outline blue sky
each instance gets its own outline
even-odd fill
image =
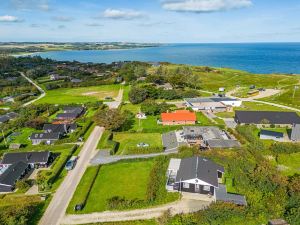
[[[250,42],[300,42],[300,0],[294,0],[163,0],[0,0],[0,41],[66,41],[70,42],[79,41],[109,41],[142,42],[179,43]]]

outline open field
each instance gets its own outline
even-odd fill
[[[76,103],[76,104],[99,101],[100,100],[104,100],[105,97],[110,97],[114,98],[118,96],[118,94],[120,87],[119,85],[104,85],[100,86],[83,87],[77,88],[66,88],[47,91],[46,96],[40,100],[35,103],[38,104],[44,103],[55,104],[69,104]]]
[[[240,71],[229,69],[217,69],[221,72],[217,73],[212,73],[214,72],[209,73],[197,72],[197,67],[194,67],[194,74],[200,74],[201,78],[203,89],[206,90],[217,92],[220,87],[225,87],[227,91],[234,89],[238,85],[242,87],[248,87],[251,85],[256,85],[259,89],[259,87],[268,88],[280,88],[289,85],[295,84],[299,82],[299,77],[290,75],[258,75]]]
[[[285,90],[283,92],[277,95],[275,95],[271,97],[262,99],[263,100],[265,101],[277,103],[292,107],[299,108],[300,108],[300,89],[296,89],[295,92],[295,96],[294,93],[294,86],[289,86],[291,87],[285,88]]]
[[[278,158],[277,159],[279,168],[283,168],[281,170],[284,175],[291,176],[297,173],[299,174],[300,172],[300,153],[298,152],[299,153],[287,154],[279,154]]]
[[[227,91],[234,89],[238,85],[241,87],[248,87],[251,85],[256,85],[259,89],[259,87],[268,88],[282,88],[286,86],[297,84],[299,81],[299,76],[291,75],[287,75],[269,74],[265,75],[257,74],[253,74],[243,71],[236,70],[227,68],[216,68],[215,71],[208,72],[204,72],[203,67],[195,66],[191,66],[193,73],[199,75],[201,79],[201,85],[202,89],[207,91],[218,92],[219,87],[225,87]],[[175,70],[182,65],[177,65],[172,64],[163,66],[169,70]],[[155,70],[155,68],[149,68],[149,73],[153,73]],[[181,66],[186,66],[185,64]]]
[[[242,107],[236,107],[235,106],[234,111],[238,110],[245,111],[289,111],[291,110],[281,108],[279,107],[274,106],[261,103],[253,102],[243,102],[243,103]],[[217,115],[217,116],[225,118],[233,118],[235,114],[234,112],[220,112],[215,114]]]
[[[145,200],[148,181],[150,172],[154,162],[153,160],[146,160],[148,161],[127,162],[123,162],[112,164],[102,166],[93,186],[87,201],[85,208],[79,213],[84,213],[99,212],[107,210],[107,200],[115,196],[125,197],[127,199],[136,199]],[[83,182],[76,188],[78,189],[82,188]],[[82,179],[89,175],[86,173]]]
[[[149,145],[149,148],[158,148],[162,150],[163,150],[162,142],[162,138],[160,133],[115,133],[113,139],[115,141],[120,143],[118,151],[117,155],[118,154],[126,154],[130,152],[130,149],[135,149],[137,148],[137,144],[141,143],[145,143]]]

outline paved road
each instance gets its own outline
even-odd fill
[[[91,158],[95,153],[98,142],[103,134],[104,128],[96,126],[87,141],[85,143],[79,155],[79,158],[75,168],[69,172],[63,182],[57,190],[52,199],[47,209],[39,223],[39,225],[59,225],[64,215],[70,201],[88,165]]]
[[[116,109],[121,105],[123,97],[124,89],[120,89],[118,95],[115,99],[115,101],[110,102],[106,102],[103,104],[105,104],[111,109]]]
[[[104,212],[87,214],[75,215],[67,215],[62,219],[62,224],[85,224],[103,222],[129,221],[136,220],[146,220],[160,217],[165,211],[170,210],[171,214],[174,215],[184,213],[192,213],[207,208],[211,203],[211,201],[203,201],[199,200],[187,199],[183,198],[182,200],[152,208],[134,210],[126,211],[108,211]]]
[[[35,102],[44,97],[45,97],[46,93],[45,91],[32,80],[26,76],[23,72],[20,72],[21,76],[22,76],[29,82],[37,88],[41,94],[38,98],[28,102],[24,104],[23,103],[23,107],[25,107]]]

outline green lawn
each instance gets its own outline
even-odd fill
[[[126,154],[130,153],[130,149],[135,149],[137,148],[137,144],[141,143],[141,142],[149,144],[149,151],[151,147],[152,148],[158,148],[162,150],[163,150],[162,142],[162,138],[160,133],[114,133],[114,135],[113,140],[120,143],[118,153],[116,154]]]
[[[29,138],[33,132],[41,132],[31,128],[24,128],[15,132],[16,133],[20,133],[15,136],[14,135],[10,135],[6,140],[7,140],[8,144],[16,143],[19,144],[23,144],[25,146],[31,146],[31,140],[30,142]],[[0,144],[4,144],[4,140],[3,142]]]
[[[67,213],[74,213],[74,207],[78,204],[82,203],[83,199],[84,198],[83,193],[88,193],[89,190],[94,179],[98,172],[99,168],[98,166],[94,166],[92,167],[88,167],[84,174],[84,175],[80,181],[80,182],[77,188],[69,205],[67,209]]]
[[[135,114],[140,112],[140,106],[139,104],[135,105],[134,105],[130,103],[124,103],[126,104],[122,105],[121,110],[123,111],[127,110]]]
[[[38,101],[37,100],[37,104],[45,103],[52,104],[70,104],[74,103],[78,104],[97,101],[102,100],[106,97],[113,97],[113,98],[117,97],[120,87],[120,85],[103,85],[101,86],[84,87],[76,88],[65,88],[47,91],[47,93],[45,97]]]
[[[148,161],[125,162],[121,162],[102,166],[93,186],[87,201],[85,208],[79,213],[84,213],[99,212],[103,211],[108,210],[107,205],[107,200],[115,196],[125,197],[127,199],[136,199],[145,200],[148,181],[150,172],[153,166],[154,162],[153,160],[146,160]],[[85,182],[83,180],[77,188],[77,192],[78,194]],[[85,176],[81,179],[88,179]]]
[[[263,99],[263,100],[271,102],[273,102],[296,108],[300,108],[300,89],[296,89],[295,94],[294,96],[294,86],[289,86],[291,87],[288,87],[280,94]]]
[[[129,100],[129,94],[128,96],[130,89],[131,91],[131,86],[130,85],[126,85],[125,87],[124,85],[123,99],[124,102],[128,102]]]
[[[245,111],[290,111],[290,110],[266,104],[262,103],[252,102],[243,102],[243,105],[240,107],[236,107],[235,106],[234,111],[238,110]],[[215,114],[216,116],[224,118],[233,118],[235,114],[235,112],[220,112]]]
[[[196,113],[198,124],[198,125],[205,126],[209,126],[216,125],[211,121],[201,112],[198,112]]]
[[[288,176],[291,176],[297,173],[299,174],[300,172],[300,152],[296,153],[290,154],[279,154],[278,158],[277,159],[278,165],[282,165],[286,168],[282,170],[282,173]]]

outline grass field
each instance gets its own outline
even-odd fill
[[[201,79],[201,85],[202,89],[207,91],[218,92],[219,87],[225,87],[227,91],[234,89],[238,85],[241,87],[248,87],[251,85],[256,85],[259,89],[259,87],[270,88],[280,88],[291,85],[297,84],[299,81],[299,77],[292,75],[283,75],[271,74],[265,75],[257,74],[253,74],[243,71],[225,68],[216,68],[216,71],[207,72],[203,72],[203,67],[195,66],[191,66],[193,73],[199,75]],[[168,65],[163,67],[165,67],[171,70],[175,71],[181,65]],[[156,70],[150,67],[148,73],[152,73]]]
[[[67,213],[74,213],[74,207],[78,204],[82,203],[82,195],[83,193],[87,193],[94,179],[94,178],[97,174],[99,169],[98,166],[91,166],[93,167],[88,167],[84,174],[84,175],[80,181],[80,182],[77,188],[69,205],[67,209]]]
[[[55,104],[70,104],[74,103],[79,104],[83,103],[99,101],[100,100],[104,100],[105,97],[110,97],[114,98],[118,96],[118,94],[120,87],[119,85],[104,85],[100,86],[85,87],[75,88],[66,88],[47,91],[47,93],[45,97],[35,103],[38,104],[44,103]]]
[[[243,103],[242,107],[238,107],[234,108],[234,110],[251,111],[289,111],[291,110],[281,108],[279,107],[269,105],[261,103],[251,102],[243,102]],[[220,112],[218,113],[215,114],[219,117],[228,118],[233,118],[235,114],[234,112]]]
[[[26,145],[25,146],[31,145],[31,141],[28,139],[33,132],[38,132],[34,129],[28,128],[24,128],[19,131],[17,131],[18,135],[14,136],[15,135],[10,135],[7,139],[8,144],[14,143]]]
[[[278,159],[277,157],[278,165],[283,165],[284,167],[284,169],[282,171],[283,174],[289,176],[291,176],[297,173],[299,174],[300,172],[300,153],[298,152],[299,153],[287,154],[279,154]]]
[[[296,89],[295,92],[295,96],[294,93],[294,86],[289,86],[291,87],[286,88],[282,93],[268,98],[264,98],[263,100],[277,103],[292,107],[299,108],[300,108],[300,89]]]
[[[106,204],[107,200],[115,196],[125,197],[127,199],[136,199],[145,200],[148,181],[150,172],[152,168],[154,161],[150,160],[145,161],[127,162],[121,162],[102,166],[98,175],[96,179],[93,187],[88,198],[87,203],[85,207],[81,213],[85,213],[98,212],[104,211],[108,209]],[[85,182],[81,182],[77,189],[77,191],[81,189]],[[82,179],[89,179],[84,177],[88,176],[87,173]]]
[[[114,133],[114,135],[113,140],[120,143],[118,153],[116,154],[126,154],[130,152],[130,148],[137,148],[137,144],[142,143],[148,143],[150,148],[159,148],[163,150],[162,142],[162,138],[160,133]]]

